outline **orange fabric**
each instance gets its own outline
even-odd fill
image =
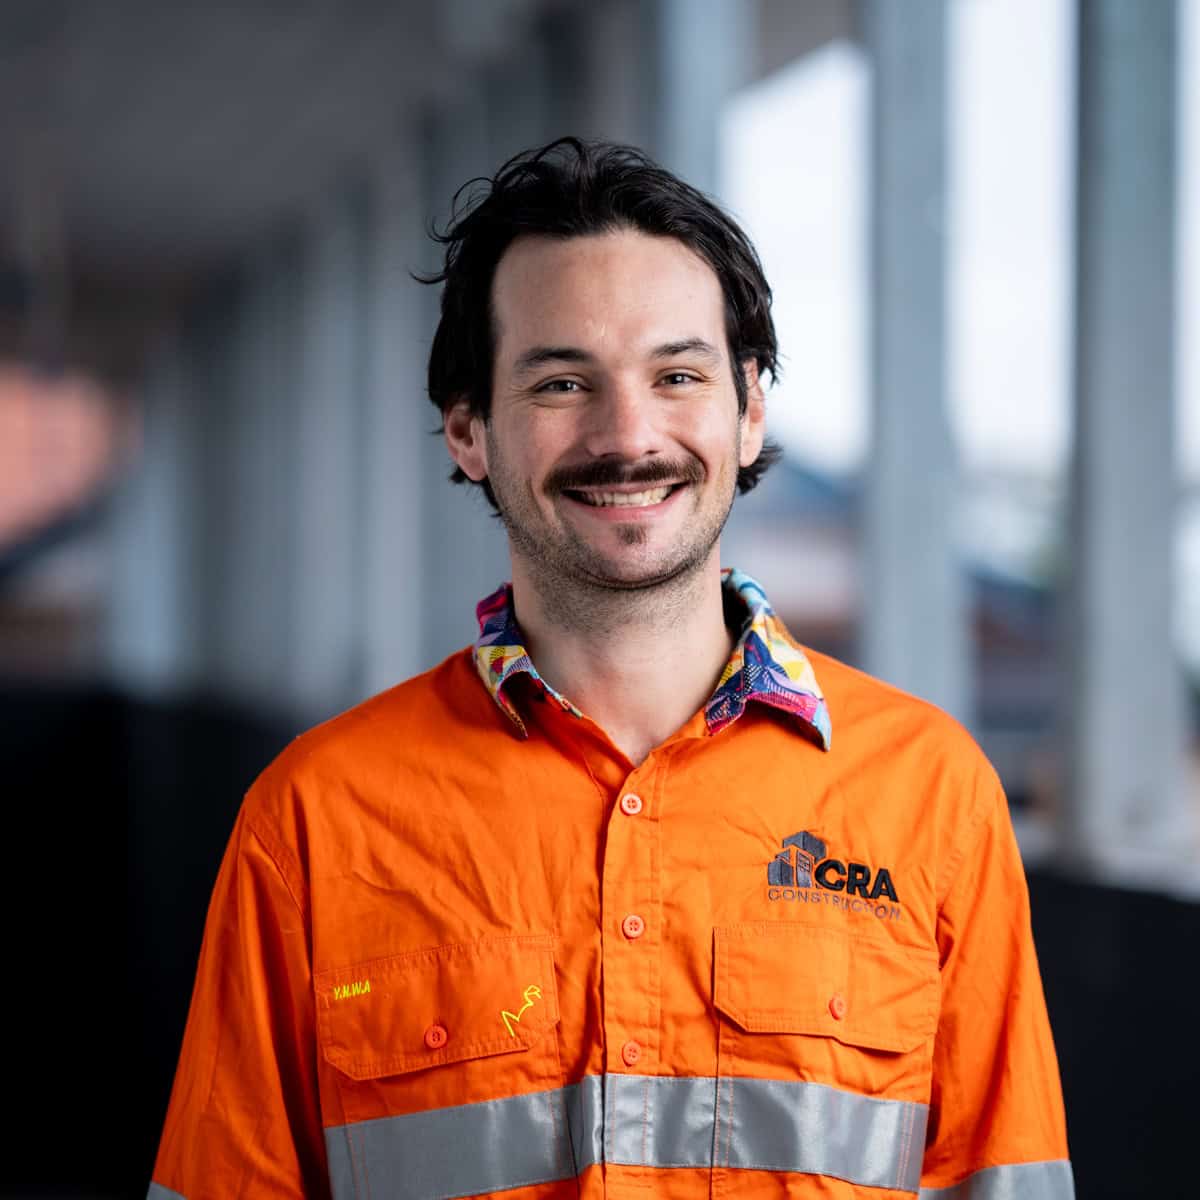
[[[592,722],[543,701],[534,686],[513,682],[529,738],[523,741],[485,691],[466,652],[299,738],[264,772],[245,800],[213,895],[185,1041],[153,1179],[185,1197],[328,1195],[322,1128],[551,1089],[602,1073],[802,1080],[931,1106],[921,1185],[945,1188],[986,1167],[1067,1157],[1057,1069],[1030,932],[1026,886],[999,780],[968,735],[941,712],[820,655],[809,654],[834,722],[828,753],[785,714],[755,705],[715,735],[697,715],[635,769]],[[818,1176],[727,1169],[671,1169],[590,1165],[574,1180],[504,1191],[511,1198],[580,1195],[887,1197],[911,1194]],[[795,869],[814,881],[804,887],[769,882]]]

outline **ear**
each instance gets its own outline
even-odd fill
[[[756,360],[751,356],[742,365],[747,395],[746,409],[739,419],[741,434],[739,461],[740,467],[748,467],[756,461],[762,449],[765,436],[765,401]]]
[[[446,411],[444,418],[444,435],[450,455],[459,468],[473,481],[479,482],[486,478],[488,473],[485,425],[484,419],[472,413],[468,399],[464,395]]]

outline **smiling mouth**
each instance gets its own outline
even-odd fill
[[[621,492],[587,491],[568,489],[564,493],[571,498],[594,507],[619,507],[642,508],[660,503],[685,484],[677,483],[634,492]]]

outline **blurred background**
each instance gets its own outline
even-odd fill
[[[213,0],[203,5],[144,0],[0,0],[0,765],[6,785],[4,894],[6,1055],[15,1109],[0,1174],[4,1195],[144,1196],[178,1050],[208,896],[243,790],[295,732],[437,661],[474,637],[473,603],[508,575],[504,539],[479,496],[453,487],[423,378],[438,296],[409,277],[439,262],[426,227],[446,217],[454,189],[520,150],[568,132],[634,142],[718,198],[746,225],[774,287],[784,370],[769,398],[769,421],[787,456],[733,512],[724,558],[758,577],[797,636],[941,704],[969,725],[1004,777],[1030,879],[1039,952],[1063,1073],[1080,1197],[1186,1195],[1200,1072],[1195,1012],[1200,894],[1200,0]]]

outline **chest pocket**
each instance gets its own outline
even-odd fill
[[[735,1195],[745,1168],[833,1176],[854,1184],[916,1192],[919,1184],[939,996],[937,953],[900,947],[874,937],[807,923],[771,922],[727,926],[714,929],[714,1001],[718,1023],[718,1073],[713,1146],[712,1195]]]
[[[318,1037],[324,1062],[323,1083],[336,1088],[341,1118],[348,1122],[444,1108],[562,1086],[557,1034],[559,1019],[552,934],[489,938],[422,949],[324,972],[315,977]]]
[[[936,1025],[939,987],[936,952],[895,946],[878,939],[805,923],[772,922],[723,927],[714,930],[715,1008],[747,1034],[792,1035],[831,1040],[848,1047],[895,1053],[916,1050],[931,1039]]]

